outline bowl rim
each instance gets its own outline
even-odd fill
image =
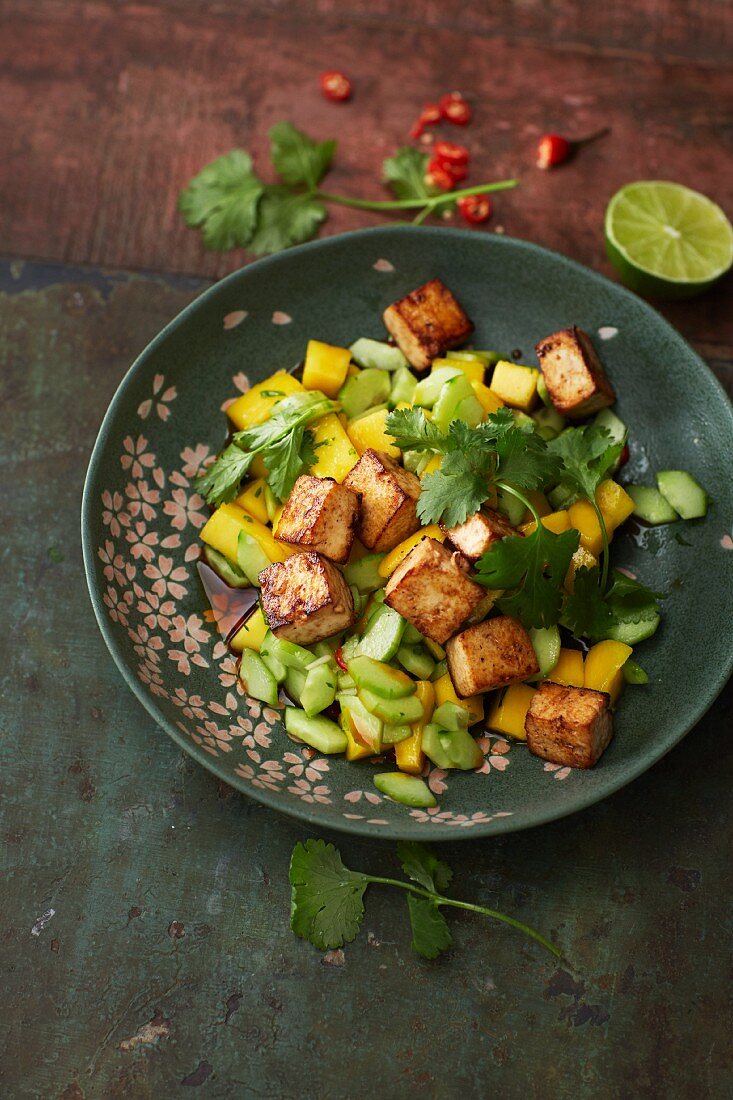
[[[414,827],[401,832],[399,822],[379,830],[363,822],[348,820],[325,809],[309,807],[296,798],[287,807],[251,785],[233,785],[231,773],[188,738],[158,711],[155,700],[129,668],[104,610],[96,579],[96,551],[91,538],[91,515],[96,504],[92,491],[117,413],[130,383],[154,352],[203,303],[250,271],[262,272],[289,262],[291,257],[310,251],[322,251],[367,238],[442,237],[475,242],[483,236],[488,245],[523,250],[531,256],[541,255],[570,268],[583,277],[650,312],[673,340],[680,342],[703,369],[726,408],[733,438],[733,405],[713,371],[675,327],[647,301],[620,284],[557,251],[508,235],[477,234],[475,230],[448,227],[385,225],[349,231],[295,246],[240,267],[205,289],[164,326],[133,361],[117,385],[103,418],[90,457],[83,485],[81,507],[81,539],[85,578],[97,623],[109,651],[126,684],[153,719],[187,755],[234,789],[277,813],[321,829],[384,841],[414,839]],[[438,842],[483,839],[542,826],[580,812],[631,784],[672,750],[697,724],[722,692],[733,670],[733,635],[727,662],[719,665],[706,693],[700,696],[690,716],[662,745],[641,755],[633,767],[614,779],[600,795],[597,790],[577,795],[571,807],[537,811],[529,824],[511,815],[465,831],[434,822],[423,839]]]

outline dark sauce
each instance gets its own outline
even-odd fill
[[[258,607],[259,591],[256,587],[233,588],[226,584],[216,572],[203,561],[198,561],[197,566],[200,579],[214,617],[218,629],[227,644]]]

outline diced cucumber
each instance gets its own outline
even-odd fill
[[[332,754],[345,752],[348,744],[346,735],[336,723],[328,719],[317,717],[309,717],[301,708],[291,707],[285,707],[285,727],[290,734],[324,754]]]
[[[475,428],[484,420],[484,412],[483,408],[474,394],[463,399],[457,406],[453,419],[462,421],[470,427]]]
[[[296,703],[300,703],[306,679],[306,674],[298,669],[294,668],[287,668],[285,678],[284,687],[289,697]]]
[[[399,647],[406,624],[405,620],[394,610],[382,604],[370,619],[365,632],[359,644],[358,650],[361,655],[372,658],[376,661],[387,661],[394,657]]]
[[[384,746],[390,746],[398,743],[406,739],[411,736],[412,730],[410,726],[406,724],[398,724],[384,723],[382,735],[382,742]]]
[[[356,617],[360,617],[366,606],[368,595],[360,592],[356,586],[353,584],[349,586],[351,593]]]
[[[360,699],[356,696],[340,696],[339,701],[342,711],[348,718],[355,737],[370,748],[376,754],[381,752],[382,744],[383,722],[368,711]]]
[[[334,652],[336,647],[336,643],[323,640],[316,643],[313,647],[313,653],[316,658],[328,657],[333,659]]]
[[[398,699],[386,699],[365,688],[360,688],[359,697],[370,712],[374,714],[386,723],[399,724],[408,724],[419,721],[423,715],[423,708],[417,694],[405,696]]]
[[[402,640],[404,644],[412,646],[423,644],[423,637],[414,625],[408,622],[405,629]]]
[[[447,352],[445,357],[450,360],[454,360],[470,362],[478,362],[482,364],[486,367],[498,361],[502,357],[497,353],[484,351],[466,350],[452,350]],[[496,359],[491,358],[496,355]]]
[[[450,762],[449,767],[460,770],[473,770],[483,765],[483,754],[478,744],[467,730],[461,729],[439,733],[440,743]]]
[[[353,634],[345,639],[341,649],[342,661],[348,664],[348,661],[358,654],[360,640],[357,635]]]
[[[498,508],[507,518],[512,526],[517,526],[522,522],[526,509],[525,505],[516,497],[500,488],[498,495]]]
[[[270,654],[288,668],[293,668],[302,672],[306,671],[315,658],[310,651],[294,643],[276,636],[271,631],[267,631],[261,647],[261,651]]]
[[[337,396],[345,415],[351,420],[356,418],[376,406],[385,404],[390,396],[391,386],[390,375],[383,370],[371,369],[367,369],[347,379]]]
[[[374,784],[380,792],[394,801],[415,808],[431,808],[437,805],[436,799],[425,782],[420,777],[397,772],[377,773],[374,777]]]
[[[656,632],[662,617],[657,613],[638,622],[627,620],[616,623],[608,630],[608,638],[633,646],[651,637]]]
[[[242,651],[239,673],[248,695],[271,706],[277,705],[278,699],[278,684],[272,673],[260,656],[254,650],[246,649]]]
[[[443,661],[446,657],[446,651],[440,644],[427,637],[423,639],[423,643],[427,649],[436,661]]]
[[[381,576],[379,572],[379,566],[386,555],[378,553],[371,553],[354,562],[347,564],[344,569],[344,575],[348,584],[356,586],[359,592],[366,593],[372,592],[382,588],[386,585],[387,579]]]
[[[678,519],[678,514],[658,489],[654,487],[638,485],[625,485],[624,489],[634,502],[634,514],[648,524],[655,525],[670,523]]]
[[[437,661],[433,672],[429,681],[434,682],[446,674],[448,670],[447,660],[444,658]]]
[[[205,544],[203,552],[204,561],[210,566],[227,585],[233,588],[243,588],[252,587],[252,583],[243,571],[231,562],[224,555]]]
[[[554,409],[554,406],[550,397],[543,375],[541,373],[537,382],[537,393],[544,406],[549,409]]]
[[[553,408],[544,407],[533,413],[533,418],[537,427],[538,432],[546,441],[554,438],[562,431],[565,426],[565,419]]]
[[[539,673],[532,680],[544,680],[557,664],[560,657],[561,645],[561,638],[557,625],[545,628],[530,628],[529,633],[539,666]]]
[[[287,667],[276,654],[274,647],[270,644],[274,639],[272,632],[268,630],[264,637],[260,647],[260,655],[279,684],[285,681],[287,673]]]
[[[686,520],[701,518],[706,515],[708,504],[708,495],[701,485],[687,471],[671,470],[659,472],[656,477],[659,490],[663,496],[682,518]]]
[[[258,542],[246,531],[240,531],[237,546],[237,563],[241,571],[246,575],[253,586],[260,587],[259,574],[271,564],[270,560],[261,548]]]
[[[356,684],[353,678],[348,672],[339,672],[337,678],[337,688],[339,692],[353,691],[356,692]]]
[[[308,671],[300,697],[300,701],[304,711],[310,717],[320,713],[334,702],[336,691],[336,675],[331,662],[318,665]]]
[[[547,493],[547,498],[554,511],[559,511],[567,508],[577,499],[578,493],[573,489],[562,485],[558,485]]]
[[[460,376],[466,378],[460,368],[444,367],[436,370],[416,384],[412,404],[426,408],[432,408],[438,400],[445,383],[452,379]]]
[[[627,438],[628,432],[627,426],[620,419],[616,414],[609,409],[603,409],[594,417],[593,424],[603,428],[608,432],[615,443],[625,443]]]
[[[410,370],[406,368],[399,368],[392,377],[392,381],[391,390],[389,398],[389,404],[393,407],[401,403],[406,403],[411,405],[413,402],[417,380]]]
[[[423,751],[428,758],[436,767],[447,770],[453,767],[451,759],[441,742],[441,728],[434,723],[429,723],[424,726],[421,746]]]
[[[531,416],[519,409],[513,409],[511,410],[514,421],[517,427],[524,431],[529,432],[534,431],[536,427],[535,421]]]
[[[432,424],[445,434],[452,421],[458,418],[457,411],[463,401],[470,398],[478,404],[469,380],[463,372],[459,372],[456,376],[450,378],[443,385],[433,407]],[[451,368],[440,368],[432,377],[441,373],[443,369],[453,369]],[[484,411],[479,407],[481,413]]]
[[[402,644],[397,651],[397,659],[406,671],[420,680],[429,680],[435,669],[435,661],[422,646],[413,646]]]
[[[399,699],[413,694],[416,690],[416,683],[404,673],[394,669],[388,665],[364,655],[360,655],[355,657],[348,662],[348,670],[359,688],[364,688],[385,699]]]
[[[468,729],[470,714],[466,708],[450,701],[446,701],[437,707],[434,712],[432,719],[441,729],[449,731],[464,730]]]
[[[265,505],[269,522],[272,524],[278,511],[280,508],[280,503],[275,496],[269,484],[265,483],[264,490]]]
[[[386,371],[395,371],[408,366],[407,360],[399,348],[370,338],[360,338],[353,343],[349,349],[353,360],[359,367]]]
[[[623,673],[625,681],[630,684],[637,685],[643,685],[648,684],[649,680],[648,674],[634,660],[628,659],[623,666]]]

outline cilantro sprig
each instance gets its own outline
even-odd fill
[[[397,197],[391,200],[364,200],[323,191],[319,186],[331,167],[337,146],[336,140],[317,142],[285,120],[269,130],[270,158],[278,183],[265,184],[255,172],[251,158],[244,150],[235,149],[215,159],[193,178],[179,196],[179,209],[187,225],[200,229],[205,247],[219,252],[243,246],[256,255],[270,254],[313,238],[328,215],[324,202],[377,212],[418,211],[414,222],[419,223],[431,214],[442,212],[461,197],[513,188],[518,181],[510,180],[480,185],[445,194],[425,182],[429,155],[411,147],[402,148],[384,162],[384,181]]]
[[[594,642],[615,637],[626,624],[648,623],[652,629],[660,618],[659,600],[663,598],[662,594],[654,592],[639,582],[618,571],[614,571],[611,584],[606,592],[599,582],[599,569],[580,567],[575,575],[572,593],[568,595],[565,601],[560,621],[577,637],[587,638]]]
[[[501,912],[445,895],[453,875],[450,867],[434,855],[429,848],[416,842],[404,842],[398,845],[397,854],[408,881],[371,875],[346,868],[336,847],[322,840],[310,839],[295,846],[290,862],[291,903],[291,927],[295,934],[322,950],[340,947],[356,937],[364,916],[364,896],[369,884],[391,886],[406,892],[413,951],[426,958],[433,959],[452,945],[452,935],[441,908],[452,907],[501,921],[524,933],[558,958],[562,957],[560,950],[536,930]]]

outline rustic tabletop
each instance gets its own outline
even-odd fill
[[[106,652],[86,594],[78,532],[81,485],[97,426],[126,367],[153,335],[209,282],[248,261],[244,254],[208,254],[175,213],[176,192],[207,161],[237,144],[263,154],[267,128],[282,117],[341,144],[332,188],[378,198],[380,160],[402,142],[421,103],[457,86],[474,100],[475,179],[520,175],[522,189],[499,197],[490,229],[546,244],[608,274],[602,246],[602,212],[612,191],[631,178],[662,176],[693,185],[730,209],[731,9],[719,0],[654,0],[603,6],[575,0],[447,4],[382,0],[245,0],[37,1],[2,0],[0,11],[0,352],[3,418],[2,481],[4,543],[2,659],[0,948],[3,960],[0,1089],[7,1098],[174,1097],[193,1087],[212,1097],[566,1097],[715,1097],[728,1095],[733,1072],[729,1027],[731,692],[724,693],[693,733],[652,771],[600,806],[540,830],[444,847],[461,895],[503,908],[553,934],[574,964],[560,968],[510,930],[457,918],[454,952],[433,964],[412,956],[401,900],[376,892],[369,902],[364,934],[343,952],[324,956],[288,930],[287,858],[303,828],[232,792],[178,751],[130,694]],[[733,392],[733,315],[730,278],[704,299],[663,310]],[[608,123],[613,134],[552,175],[533,168],[535,139],[548,128],[579,135]],[[394,866],[392,846],[338,839],[347,863],[384,874]],[[335,107],[319,97],[317,74],[337,64],[354,78],[358,94],[350,107]],[[370,216],[340,209],[327,224],[329,234],[371,223]]]

